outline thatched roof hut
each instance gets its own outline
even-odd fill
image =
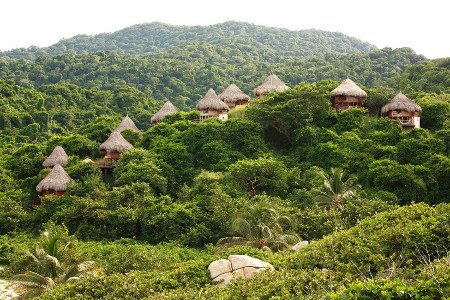
[[[56,165],[66,166],[68,162],[68,156],[65,151],[61,146],[56,146],[53,150],[51,154],[46,158],[42,165],[44,167],[52,167]]]
[[[196,106],[198,110],[203,110],[224,111],[228,111],[229,109],[228,105],[219,99],[219,98],[215,92],[212,88],[210,88],[204,97],[198,102]]]
[[[331,92],[332,96],[348,96],[364,98],[367,97],[367,93],[358,86],[355,82],[350,79],[346,78],[348,79],[343,80],[341,84]]]
[[[132,149],[133,147],[121,134],[119,131],[113,131],[105,142],[102,143],[99,148],[101,151],[112,152],[116,152],[121,153],[125,151],[125,150]]]
[[[417,104],[415,103],[402,93],[400,92],[381,109],[382,114],[386,114],[390,111],[399,111],[416,112],[421,113],[422,111],[421,107]]]
[[[235,106],[236,104],[245,103],[250,99],[250,96],[249,96],[243,92],[242,91],[237,85],[233,84],[231,84],[218,96],[220,100],[221,100],[230,106]]]
[[[70,177],[61,165],[57,164],[53,168],[49,174],[43,179],[39,183],[36,187],[36,191],[40,192],[49,191],[62,192],[67,190],[68,183],[72,180]]]
[[[265,80],[261,85],[254,89],[254,94],[258,97],[264,96],[266,94],[272,92],[278,92],[283,91],[290,88],[277,76],[278,75],[273,74],[269,76],[265,79]]]
[[[154,114],[151,119],[151,123],[157,123],[159,122],[167,116],[173,114],[177,112],[179,110],[170,102],[172,101],[166,101],[159,111]]]
[[[121,132],[125,130],[130,129],[136,132],[140,132],[140,131],[135,124],[131,118],[127,115],[126,116],[115,130]]]

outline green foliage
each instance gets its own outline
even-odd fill
[[[26,255],[30,260],[24,273],[17,275],[12,278],[12,282],[25,289],[25,293],[20,296],[28,299],[39,295],[46,291],[53,289],[56,285],[67,282],[79,280],[82,276],[87,274],[93,267],[94,261],[85,261],[77,264],[71,257],[71,245],[74,239],[69,237],[65,228],[62,228],[50,223],[42,234],[34,249],[26,252]]]
[[[142,182],[148,184],[154,192],[156,194],[164,193],[167,185],[167,179],[162,175],[162,171],[157,160],[152,153],[142,149],[134,149],[123,153],[114,170],[115,178],[114,183],[119,186],[130,184],[134,182]]]
[[[260,197],[260,199],[255,199],[256,203],[243,208],[233,217],[229,232],[237,236],[221,238],[216,244],[229,247],[231,245],[249,245],[265,251],[276,251],[288,249],[293,245],[299,241],[299,237],[292,231],[293,222],[289,216],[282,213],[281,208],[274,206],[274,203],[269,203],[265,197]]]
[[[89,89],[87,96],[93,100],[85,105],[91,106],[100,103],[102,107],[95,107],[101,112],[97,115],[105,114],[105,110],[130,114],[141,123],[152,115],[136,108],[143,108],[147,110],[151,103],[147,100],[148,96],[162,100],[170,99],[180,109],[192,108],[205,92],[206,87],[213,87],[219,91],[224,89],[230,82],[234,82],[249,95],[268,74],[275,72],[290,86],[303,82],[314,82],[326,79],[341,80],[345,75],[366,86],[382,85],[388,78],[398,75],[409,66],[423,60],[422,56],[415,54],[411,49],[403,48],[393,50],[388,48],[366,52],[352,51],[335,51],[333,45],[326,49],[304,53],[301,49],[307,45],[302,42],[298,46],[281,51],[274,50],[275,44],[264,42],[251,43],[250,39],[244,38],[236,40],[227,41],[223,44],[217,44],[221,39],[185,45],[175,46],[176,42],[170,44],[171,49],[143,55],[121,54],[114,52],[102,52],[73,54],[43,55],[32,61],[20,60],[0,60],[0,76],[28,87],[55,84],[61,85],[63,80]],[[66,92],[66,85],[63,89],[64,94],[50,97],[47,107],[54,111],[64,100],[65,95],[72,96],[73,91]],[[68,119],[63,117],[66,113],[61,110],[58,119],[68,124],[79,122],[76,117]],[[278,46],[284,47],[293,39],[287,39]],[[8,122],[17,123],[15,118],[7,117]],[[108,90],[108,92],[98,91],[95,87]],[[321,44],[312,43],[314,48]],[[281,38],[272,33],[272,37]],[[267,40],[267,34],[262,39]],[[314,53],[314,57],[309,56]]]
[[[394,193],[404,203],[420,200],[425,192],[425,182],[416,174],[413,166],[409,165],[402,165],[395,161],[386,159],[375,161],[369,165],[368,176],[368,181],[371,182],[373,187],[383,189]]]
[[[327,123],[333,122],[333,114],[328,109],[330,105],[329,94],[331,87],[336,85],[331,81],[323,81],[312,84],[301,83],[294,88],[279,94],[275,94],[265,99],[256,101],[247,110],[246,115],[250,119],[261,124],[265,128],[265,133],[268,138],[276,143],[282,141],[289,143],[292,139],[294,133],[299,127],[312,124],[317,125],[323,125]]]
[[[406,69],[404,73],[389,80],[389,84],[399,90],[407,92],[412,91],[421,91],[439,93],[450,93],[450,58],[443,58],[423,62],[410,66]]]
[[[423,204],[418,204],[407,207],[403,207],[393,211],[381,213],[374,217],[366,219],[347,231],[338,232],[323,239],[287,260],[287,264],[294,268],[326,268],[332,270],[335,276],[341,278],[360,272],[365,276],[385,274],[400,255],[405,265],[396,271],[400,273],[404,270],[420,263],[420,259],[416,259],[426,248],[433,249],[430,260],[446,251],[445,247],[447,237],[441,234],[446,231],[447,227],[449,204],[441,205],[435,209]],[[353,251],[352,245],[358,245],[358,251]],[[355,262],[359,269],[355,273]]]
[[[337,121],[335,127],[336,132],[340,133],[341,132],[347,131],[351,131],[358,128],[362,123],[365,112],[363,109],[357,108],[350,108],[350,109],[342,111],[337,114]]]
[[[49,221],[67,226],[62,235],[73,234],[81,240],[68,247],[70,255],[58,255],[66,240],[56,247],[50,235],[32,254],[45,268],[44,280],[35,268],[26,278],[47,289],[69,269],[52,264],[46,253],[58,260],[80,261],[86,259],[97,261],[106,274],[64,284],[43,295],[41,299],[245,299],[335,299],[372,297],[441,297],[448,290],[448,204],[450,179],[448,102],[445,61],[428,61],[409,68],[401,77],[389,80],[390,87],[383,85],[389,77],[396,76],[409,66],[424,60],[408,49],[385,49],[355,53],[364,47],[342,35],[311,31],[298,33],[236,23],[227,23],[207,28],[174,28],[159,24],[138,26],[122,33],[91,38],[77,37],[71,45],[75,51],[88,50],[80,54],[41,55],[32,61],[9,59],[0,61],[0,230],[0,263],[6,267],[1,274],[5,276],[24,271],[28,263],[23,253],[35,241],[33,236]],[[199,111],[175,113],[154,126],[149,119],[161,104],[150,98],[171,99],[181,110],[188,110],[204,93],[207,85],[220,90],[233,81],[248,93],[270,72],[276,72],[292,89],[251,100],[249,106],[231,114],[225,123],[214,118],[198,124]],[[272,263],[278,272],[262,272],[248,280],[240,280],[225,288],[212,286],[206,269],[210,262],[232,254],[248,254]],[[62,145],[70,157],[66,170],[74,181],[62,197],[40,197],[41,205],[32,208],[32,201],[37,199],[35,186],[49,170],[43,170],[41,163],[56,145]],[[112,179],[104,181],[95,160],[100,156],[98,147],[126,114],[130,115],[142,133],[125,130],[123,134],[136,148],[125,152],[114,166]],[[381,108],[400,88],[423,107],[422,128],[403,132],[399,123],[379,116]],[[343,74],[368,87],[367,113],[360,108],[337,112],[330,107],[330,92],[342,78]],[[326,39],[327,44],[298,44],[290,38],[280,43],[279,36],[304,35],[303,39],[318,42]],[[310,245],[296,253],[287,250],[299,237],[310,241]],[[28,54],[57,51],[64,41],[51,49],[31,49]],[[160,33],[140,40],[139,28]],[[102,40],[114,48],[103,49],[97,42]],[[88,53],[94,50],[119,50],[124,53],[105,52]],[[319,197],[329,203],[325,208],[316,203]],[[222,238],[225,247],[210,246]],[[196,35],[178,35],[175,42],[174,34],[180,31]],[[128,35],[128,43],[115,44]],[[418,204],[401,207],[419,201],[434,205]],[[125,52],[152,54],[130,55]],[[340,53],[326,53],[337,48]],[[8,55],[24,55],[19,51]]]
[[[360,187],[355,184],[357,178],[353,176],[346,177],[342,169],[336,168],[332,168],[329,176],[323,172],[319,172],[319,174],[323,180],[323,185],[321,189],[313,189],[314,199],[319,203],[324,204],[333,209],[341,209],[345,206],[346,202],[356,197],[356,189]]]
[[[240,160],[234,164],[230,165],[225,179],[230,189],[235,189],[241,194],[246,194],[250,197],[253,197],[264,192],[270,195],[284,195],[286,192],[288,187],[286,182],[287,172],[286,168],[283,163],[271,157],[262,157],[254,160]]]
[[[94,120],[84,125],[79,128],[79,133],[84,135],[91,140],[96,142],[101,143],[107,139],[112,130],[114,130],[120,122],[120,118],[113,116],[100,116]]]
[[[32,235],[25,233],[12,233],[8,235],[0,235],[0,265],[9,267],[6,270],[2,270],[1,276],[6,275],[17,274],[23,270],[24,261],[24,257],[23,253],[31,247],[34,241]]]
[[[422,110],[421,122],[421,126],[430,130],[438,130],[443,128],[445,123],[450,117],[450,94],[435,95],[431,94],[422,97],[416,102],[421,106]]]
[[[383,298],[396,299],[442,299],[450,293],[450,262],[448,256],[437,261],[426,264],[416,280],[413,282],[408,282],[402,279],[390,280],[383,279],[363,281],[364,282],[357,281],[344,290],[338,293],[333,293],[329,299],[379,299]]]
[[[154,246],[150,246],[129,240],[118,241],[111,243],[79,243],[76,248],[75,258],[79,256],[95,260],[105,268],[106,275],[84,279],[79,282],[62,285],[43,295],[41,299],[65,299],[69,296],[87,299],[106,298],[148,297],[150,299],[184,299],[193,298],[208,299],[212,298],[234,299],[244,297],[272,297],[293,298],[301,296],[310,297],[345,297],[349,295],[379,295],[376,293],[396,293],[398,287],[418,295],[445,295],[448,285],[448,259],[433,260],[446,252],[449,211],[448,204],[433,208],[422,204],[401,208],[366,219],[349,230],[337,232],[322,240],[314,243],[297,253],[282,252],[272,257],[243,248],[231,248],[218,255],[212,255],[202,250],[182,248],[170,244]],[[213,260],[232,253],[246,253],[270,261],[278,269],[276,273],[261,273],[250,279],[239,281],[225,288],[210,286],[206,266]],[[357,283],[362,276],[375,276],[375,281]],[[410,284],[403,278],[410,278],[414,284]],[[416,268],[424,271],[415,272]]]

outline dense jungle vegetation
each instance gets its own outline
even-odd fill
[[[340,34],[317,31],[293,32],[238,23],[228,23],[207,27],[175,27],[152,23],[92,37],[79,36],[42,49],[16,50],[1,54],[0,63],[0,272],[0,278],[13,279],[26,270],[29,292],[43,299],[441,299],[450,296],[450,58],[428,60],[409,49],[379,49]],[[248,108],[231,111],[229,120],[222,122],[212,119],[197,124],[198,112],[190,110],[211,86],[219,92],[232,81],[249,94],[271,72],[277,73],[292,89],[251,100]],[[212,261],[231,254],[247,254],[271,263],[277,271],[263,272],[225,287],[212,285],[207,268]],[[37,208],[31,205],[39,196],[34,187],[48,172],[41,164],[57,144],[63,147],[71,159],[65,169],[73,180],[63,197],[44,196]],[[112,179],[104,181],[98,167],[91,162],[102,158],[98,148],[127,113],[143,133],[124,131],[123,136],[136,148],[124,152],[114,169]],[[403,132],[400,124],[380,115],[381,107],[401,90],[422,107],[421,128]],[[337,112],[330,107],[330,93],[347,76],[357,81],[369,95],[364,108]],[[183,110],[152,127],[149,120],[167,98]],[[219,238],[240,236],[246,243],[217,245]],[[308,240],[311,244],[297,252],[288,250],[292,241]],[[91,276],[76,277],[90,266]]]

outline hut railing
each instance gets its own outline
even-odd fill
[[[99,167],[111,167],[115,165],[116,161],[114,159],[108,158],[103,158],[103,159],[96,161],[95,164]]]

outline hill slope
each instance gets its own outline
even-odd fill
[[[240,22],[229,22],[208,26],[176,26],[155,22],[153,23],[135,25],[113,33],[104,33],[93,36],[83,35],[78,35],[69,39],[65,39],[47,48],[32,47],[27,49],[22,48],[0,53],[0,56],[6,56],[12,58],[33,58],[45,53],[56,54],[71,52],[78,53],[104,51],[115,51],[119,53],[140,54],[154,53],[194,43],[208,43],[214,45],[230,45],[244,47],[256,48],[273,56],[309,57],[326,52],[348,53],[373,50],[377,47],[340,33],[310,29],[298,31],[261,26]]]
[[[275,72],[291,87],[301,81],[313,82],[324,79],[342,80],[347,77],[367,86],[372,86],[384,83],[386,79],[398,75],[409,66],[425,59],[407,48],[374,50],[376,51],[349,54],[331,53],[309,58],[285,58],[280,63],[268,62],[270,56],[254,48],[244,49],[232,46],[219,46],[208,44],[192,44],[168,51],[145,55],[123,55],[111,52],[76,54],[44,55],[33,61],[20,60],[0,61],[0,78],[10,79],[23,86],[34,87],[63,80],[89,88],[96,87],[111,89],[118,85],[128,84],[136,87],[157,100],[170,99],[180,108],[193,107],[203,94],[211,87],[220,92],[229,84],[234,83],[251,95],[254,88],[269,74]]]

